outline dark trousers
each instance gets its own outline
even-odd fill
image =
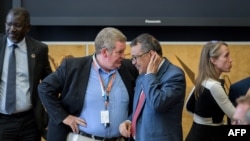
[[[38,130],[32,111],[28,111],[30,112],[25,112],[21,114],[7,115],[0,114],[0,141],[41,141],[41,137]]]

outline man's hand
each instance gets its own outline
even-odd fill
[[[81,125],[86,127],[87,126],[86,121],[78,117],[71,115],[70,115],[66,117],[63,121],[64,124],[70,126],[73,132],[75,133],[79,133],[79,130],[78,125]]]
[[[120,124],[119,129],[120,132],[122,136],[129,138],[131,134],[131,122],[129,121],[124,121],[124,122]]]
[[[157,73],[158,69],[159,66],[162,60],[162,59],[156,52],[152,51],[151,52],[150,51],[151,55],[150,61],[147,68],[147,74],[150,73],[155,73],[153,74]]]

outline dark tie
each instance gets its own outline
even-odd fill
[[[16,46],[15,44],[11,46],[12,51],[11,52],[9,58],[8,74],[7,81],[6,98],[6,111],[8,114],[12,114],[15,110],[16,106],[16,64],[15,49],[17,48],[17,44]]]
[[[136,132],[136,122],[139,115],[142,109],[144,101],[145,101],[145,95],[143,91],[142,91],[140,96],[139,101],[137,105],[136,110],[132,119],[132,136],[135,136]]]

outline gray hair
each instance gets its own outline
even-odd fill
[[[115,47],[115,43],[118,41],[122,42],[126,42],[127,41],[127,37],[119,30],[115,28],[111,27],[107,27],[103,29],[102,29],[97,35],[95,39],[95,48],[96,54],[99,54],[101,49],[103,48],[107,48],[110,51],[114,49]]]
[[[147,33],[144,33],[138,36],[133,40],[131,41],[130,45],[131,47],[136,46],[139,42],[141,45],[141,49],[144,53],[145,52],[152,50],[156,52],[158,52],[156,53],[162,57],[162,49],[160,44],[158,40],[153,36]]]

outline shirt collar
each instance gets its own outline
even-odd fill
[[[21,39],[21,41],[17,43],[13,43],[10,39],[7,38],[7,47],[9,47],[13,45],[14,44],[15,44],[19,47],[20,47],[24,46],[25,42],[25,36],[22,41]]]
[[[93,62],[96,66],[98,70],[108,74],[112,74],[116,72],[117,69],[112,70],[109,72],[107,72],[102,68],[101,67],[98,63],[96,59],[96,54],[95,54],[91,57],[93,57]]]
[[[165,61],[165,59],[162,59],[162,60],[159,66],[158,67],[158,72],[159,70]]]

